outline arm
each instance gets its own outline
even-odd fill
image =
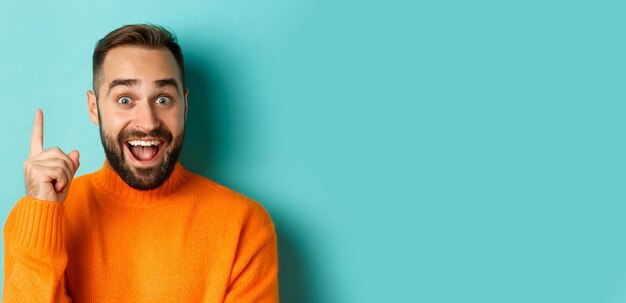
[[[67,254],[65,250],[63,231],[63,203],[44,201],[24,196],[15,206],[9,215],[3,230],[4,240],[4,276],[2,302],[72,302],[66,293],[65,280],[65,270],[67,263]]]
[[[263,211],[259,224],[250,224],[251,228],[243,231],[242,240],[238,249],[231,275],[231,280],[224,301],[226,303],[232,303],[263,302],[272,303],[279,302],[278,283],[278,272],[277,239],[274,227],[268,215]]]
[[[70,302],[65,285],[65,270],[68,258],[64,242],[63,202],[67,196],[71,182],[79,166],[79,155],[76,150],[66,154],[57,147],[43,151],[43,111],[37,110],[32,132],[29,157],[24,163],[26,194],[14,207],[8,217],[3,231],[4,239],[4,267],[3,302]]]

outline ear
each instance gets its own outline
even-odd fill
[[[187,119],[188,105],[188,97],[189,89],[187,88],[185,88],[184,91],[185,108],[185,120]]]
[[[87,103],[89,115],[90,119],[94,125],[99,125],[99,121],[98,117],[99,113],[98,112],[97,99],[94,93],[90,90],[88,90],[87,93]]]

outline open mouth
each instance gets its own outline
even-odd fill
[[[148,140],[144,139],[140,140],[129,140],[124,143],[128,149],[130,154],[135,161],[141,163],[145,164],[149,164],[152,160],[156,159],[160,152],[162,148],[163,142],[159,140],[153,139]]]

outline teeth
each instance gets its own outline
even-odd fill
[[[133,141],[128,141],[129,144],[135,146],[158,146],[160,142],[157,140],[147,141],[135,140],[131,140]]]

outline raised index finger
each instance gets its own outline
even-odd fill
[[[37,109],[36,113],[33,127],[32,132],[30,146],[30,152],[29,157],[37,155],[43,151],[43,113],[41,109]]]

